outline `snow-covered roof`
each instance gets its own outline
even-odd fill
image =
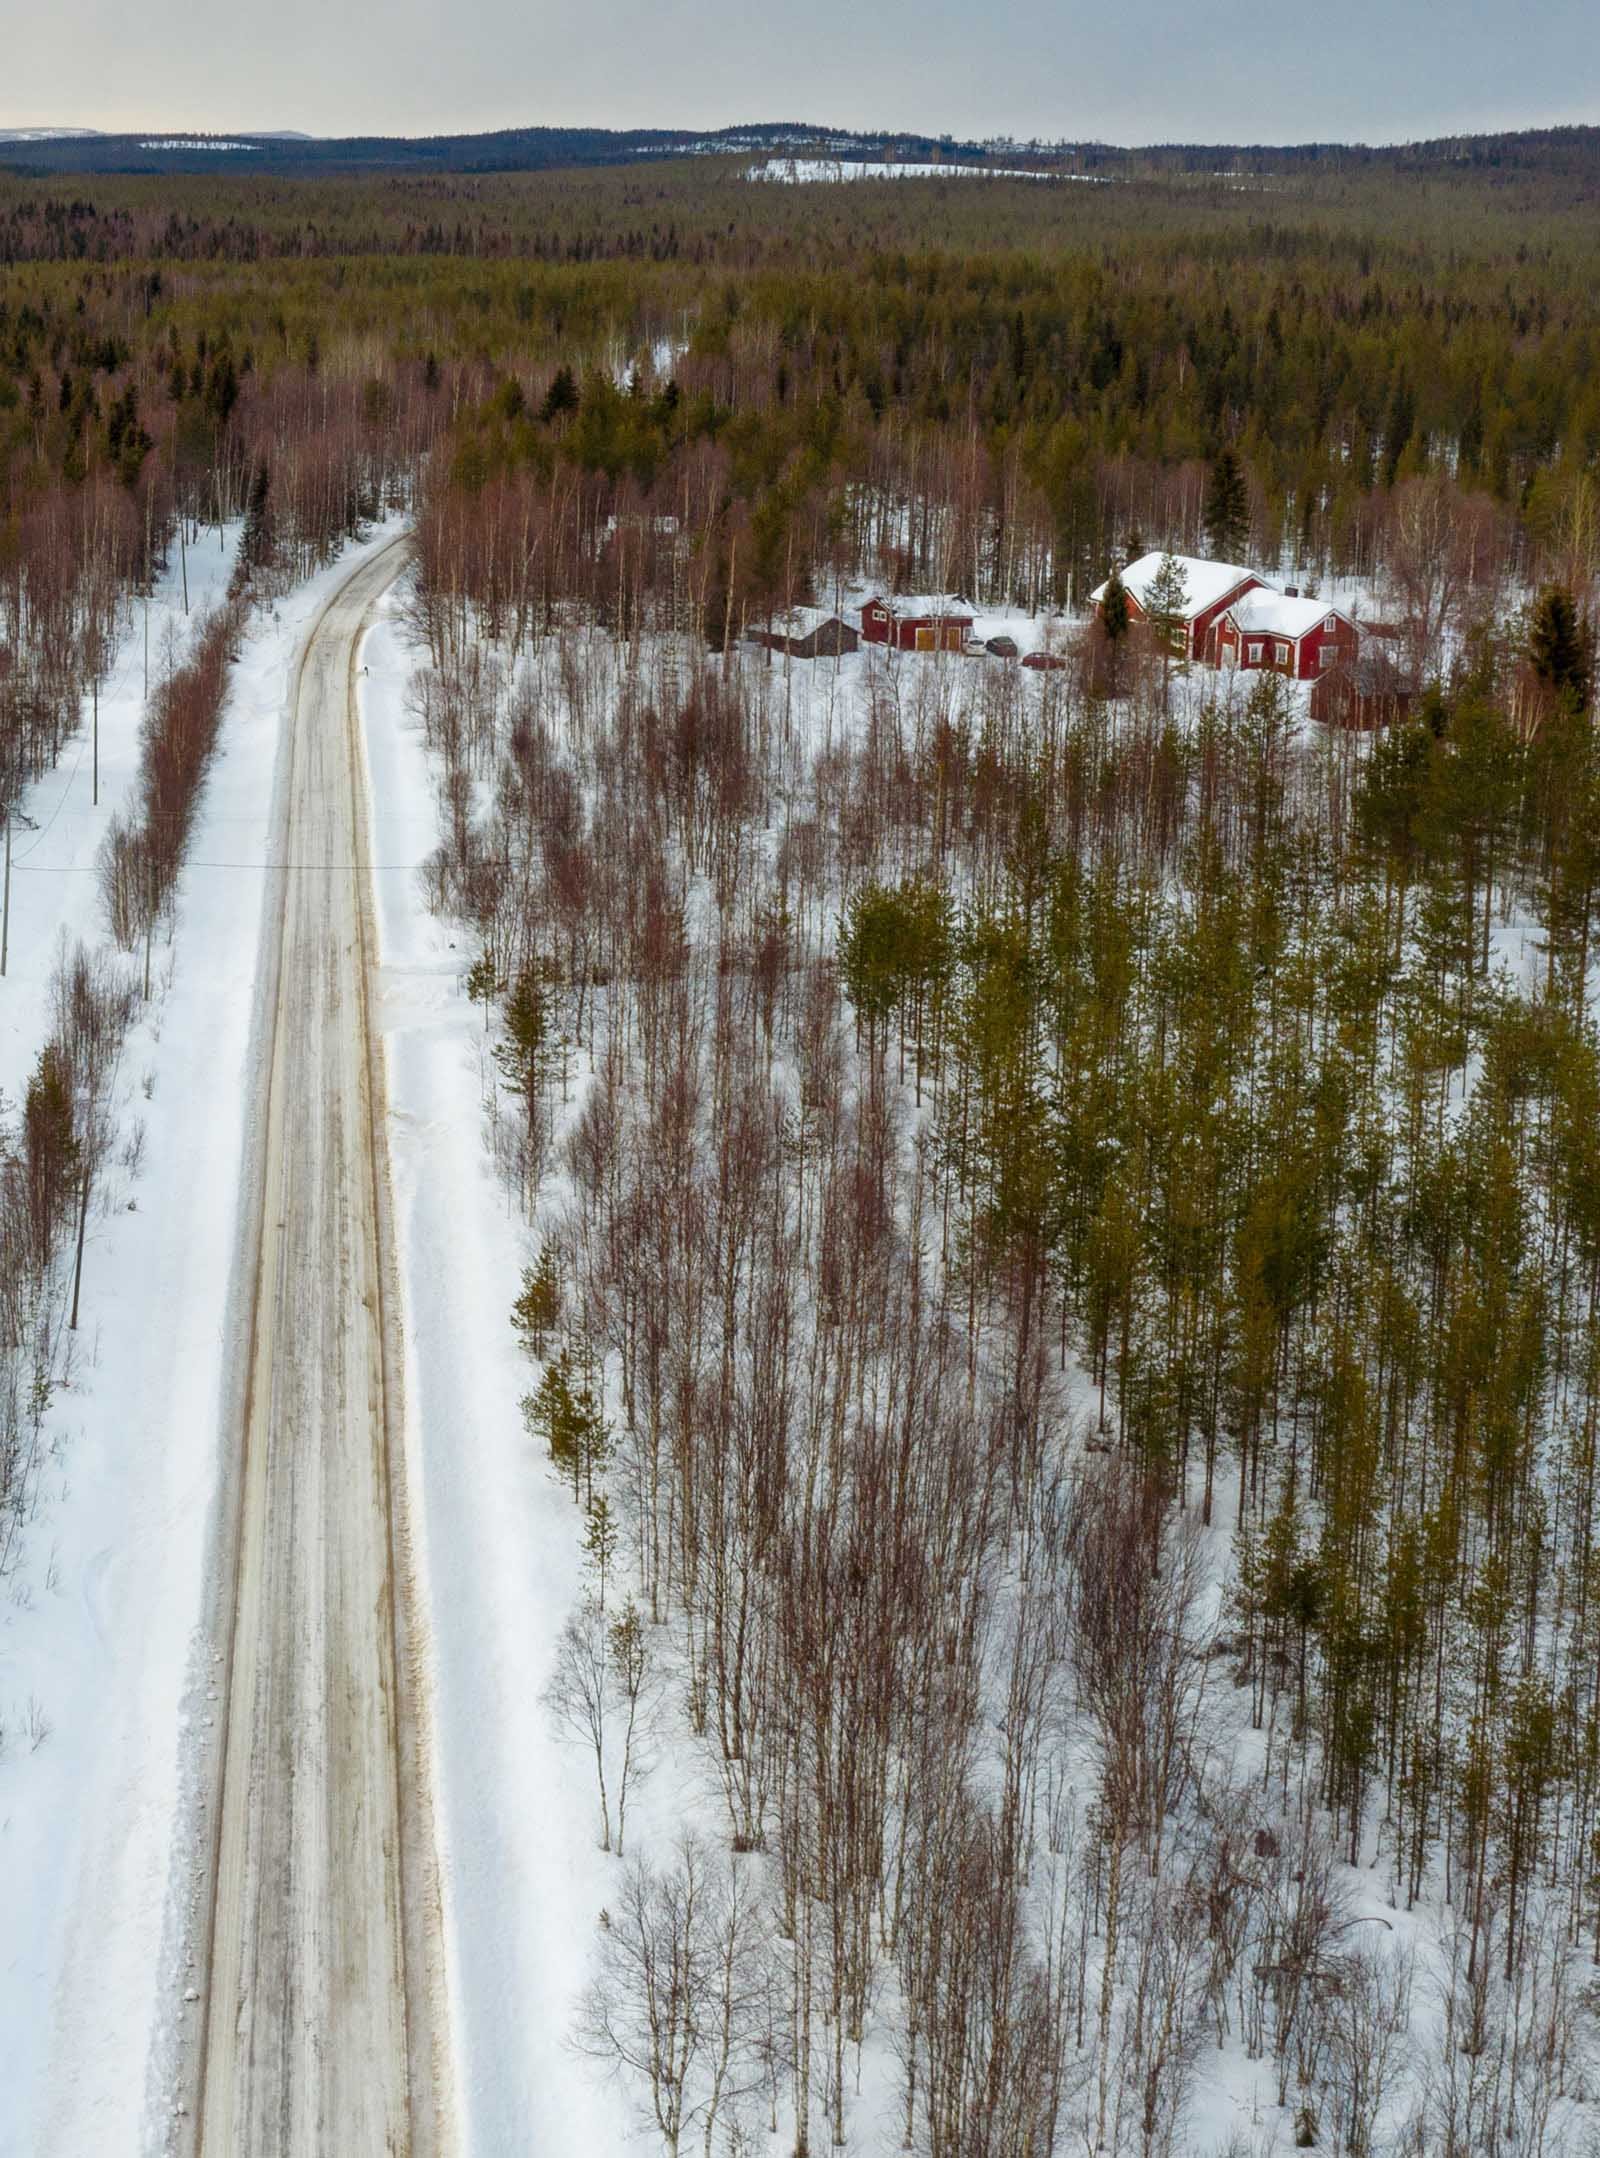
[[[971,618],[975,611],[972,603],[957,595],[945,594],[919,595],[891,595],[879,593],[871,596],[866,604],[881,604],[897,619],[921,618],[927,616],[955,616]]]
[[[1184,578],[1187,597],[1179,618],[1188,621],[1225,599],[1236,588],[1258,574],[1241,565],[1175,555],[1174,559]],[[1124,568],[1121,573],[1123,586],[1141,607],[1146,606],[1146,596],[1166,557],[1160,552],[1149,552]],[[1101,602],[1109,586],[1109,579],[1090,594],[1093,602]]]
[[[1287,596],[1273,591],[1252,590],[1228,609],[1229,616],[1242,634],[1271,636],[1296,640],[1313,631],[1331,615],[1348,622],[1348,616],[1325,600]]]
[[[827,606],[804,604],[798,604],[787,610],[777,609],[768,620],[767,616],[751,617],[752,626],[762,630],[770,629],[775,633],[802,637],[829,622],[843,618],[837,609]]]

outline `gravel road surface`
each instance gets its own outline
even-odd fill
[[[243,1209],[254,1290],[239,1488],[235,1581],[195,2129],[203,2158],[369,2158],[444,2150],[438,2104],[437,1889],[418,1772],[418,1712],[410,1677],[399,1338],[384,1126],[383,1064],[367,1015],[374,960],[364,764],[353,685],[362,630],[405,559],[399,544],[367,560],[336,593],[310,636],[293,696],[287,785],[281,815],[281,921],[266,954],[269,1058],[258,1075],[261,1189]]]

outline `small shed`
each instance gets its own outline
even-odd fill
[[[825,615],[807,625],[797,621],[782,629],[762,629],[747,632],[747,641],[775,652],[802,659],[848,655],[858,650],[861,639],[856,629],[836,615]]]
[[[1363,649],[1356,657],[1332,666],[1313,683],[1309,703],[1312,718],[1325,726],[1364,732],[1405,721],[1417,694],[1417,684],[1401,670],[1390,653],[1380,645]]]
[[[866,643],[883,644],[902,651],[963,651],[974,627],[974,612],[958,599],[942,596],[892,597],[875,596],[863,606],[861,636]]]

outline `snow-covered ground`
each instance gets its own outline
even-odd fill
[[[186,1885],[197,1866],[193,1804],[211,1726],[207,1559],[218,1492],[223,1400],[235,1365],[230,1299],[269,827],[287,686],[303,632],[353,559],[351,555],[251,626],[239,660],[181,888],[173,944],[158,952],[156,995],[127,1038],[115,1091],[121,1143],[90,1215],[76,1359],[45,1426],[48,1449],[20,1562],[0,1598],[0,1709],[10,1734],[0,1764],[0,2151],[4,2158],[159,2150],[185,2008]],[[101,705],[100,807],[92,806],[88,727],[26,805],[38,831],[17,833],[9,973],[0,987],[0,1084],[14,1105],[47,1029],[49,973],[63,936],[107,943],[93,863],[107,819],[136,778],[143,681],[143,623],[137,613]],[[226,582],[232,560],[211,535],[188,555],[190,616],[183,618],[176,560],[150,608],[151,679]]]
[[[187,1883],[198,1871],[195,1804],[211,1726],[208,1552],[219,1489],[220,1410],[236,1367],[231,1286],[271,811],[288,682],[306,629],[353,555],[253,626],[235,678],[155,1001],[129,1037],[118,1087],[126,1148],[91,1217],[79,1362],[56,1402],[24,1560],[0,1597],[0,1942],[0,2158],[161,2149],[186,2011]],[[407,692],[419,661],[394,594],[364,644],[362,690],[382,971],[376,1013],[386,1052],[396,1227],[403,1277],[408,1477],[433,1713],[432,1797],[439,1832],[456,2108],[465,2158],[527,2148],[613,2153],[634,2147],[628,2095],[596,2079],[567,2041],[600,1910],[616,1893],[619,1865],[596,1848],[593,1773],[582,1754],[557,1742],[541,1698],[560,1627],[584,1586],[578,1517],[520,1414],[533,1379],[508,1320],[532,1246],[484,1144],[489,1040],[463,980],[474,950],[429,909],[419,871],[439,836],[435,778]],[[36,789],[16,845],[10,972],[0,987],[0,1084],[14,1105],[48,1026],[48,980],[62,933],[105,942],[93,865],[102,828],[136,774],[144,640],[137,618],[101,707],[101,805],[91,808],[88,734]],[[864,651],[836,662],[772,662],[766,691],[815,747],[856,726],[870,699],[910,705],[942,683],[979,686],[1001,660]],[[1197,2149],[1261,2127],[1271,2074],[1231,2053],[1208,2066]],[[688,1752],[664,1760],[633,1816],[641,1845],[662,1848],[676,1819],[705,1805]],[[1060,639],[1074,624],[984,611],[977,635],[1012,634],[1024,651]],[[152,680],[184,631],[172,576],[151,607]],[[189,557],[191,623],[227,579],[214,537]],[[1198,669],[1171,685],[1181,725],[1225,679]],[[890,2064],[868,2057],[866,2116],[889,2118]],[[1050,695],[1051,676],[1021,676],[1028,712]],[[1523,969],[1528,955],[1507,931],[1502,956]]]
[[[463,2152],[481,2158],[538,2145],[549,2152],[619,2152],[627,2141],[627,2116],[616,2089],[595,2084],[565,2042],[598,1910],[615,1891],[616,1865],[595,1848],[592,1772],[583,1758],[554,1740],[540,1699],[560,1625],[579,1594],[581,1567],[575,1511],[524,1428],[519,1405],[532,1380],[508,1321],[529,1249],[484,1145],[484,1016],[462,987],[471,953],[428,908],[417,869],[438,843],[435,792],[419,725],[406,711],[406,689],[417,661],[389,600],[390,613],[367,635],[363,688],[381,960],[376,1019],[386,1047],[396,1231],[403,1275],[408,1472],[422,1608],[430,1612],[435,1795],[444,1894],[450,2025]]]
[[[540,1699],[558,1629],[583,1588],[578,1517],[518,1413],[533,1378],[507,1322],[533,1244],[485,1151],[486,1097],[493,1080],[482,1010],[466,997],[463,979],[476,945],[427,911],[418,873],[439,832],[434,779],[406,688],[422,660],[394,613],[367,638],[365,699],[383,970],[379,1015],[388,1057],[397,1225],[404,1274],[408,1440],[421,1529],[418,1565],[432,1617],[437,1813],[441,1829],[452,2024],[465,2150],[473,2155],[523,2147],[534,2125],[554,2148],[630,2149],[631,2109],[563,2044],[593,1951],[595,1915],[615,1892],[619,1868],[595,1849],[593,1781],[584,1759],[554,1743]],[[999,659],[863,650],[837,660],[798,662],[745,653],[751,696],[795,744],[831,748],[863,725],[870,705],[911,727],[919,708],[1016,686],[1026,721],[1037,720],[1060,677],[1011,671]],[[1249,2054],[1237,2030],[1224,2041],[1205,2035],[1184,2105],[1181,2148],[1203,2154],[1289,2148],[1293,2115],[1277,2105],[1275,2063]],[[1435,1911],[1396,1912],[1382,1868],[1338,1868],[1345,1920],[1418,1957],[1417,2045],[1431,2044],[1441,1955]],[[663,1857],[675,1814],[716,1826],[682,1729],[637,1815],[637,1847]],[[899,2136],[887,2008],[846,2104],[851,2149],[884,2149]],[[1197,668],[1172,675],[1173,720],[1192,727],[1207,699],[1246,695],[1254,680]],[[1010,633],[1025,651],[1074,628],[1013,613],[983,614],[977,634]],[[1223,1488],[1208,1541],[1210,1594],[1220,1596],[1233,1524],[1231,1492]],[[1327,736],[1304,723],[1305,685],[1289,691],[1310,756],[1366,753],[1363,740]],[[562,691],[548,653],[525,660],[540,709],[561,725]],[[1226,1716],[1240,1772],[1264,1766],[1264,1740]],[[1525,978],[1531,950],[1522,925],[1496,933],[1496,953]],[[607,701],[605,638],[583,640],[594,702]],[[1069,1405],[1088,1410],[1091,1390],[1081,1371],[1070,1380]],[[541,1197],[546,1217],[562,1205],[554,1180]],[[834,601],[849,617],[861,592]]]

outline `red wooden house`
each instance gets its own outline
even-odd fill
[[[1254,589],[1265,588],[1263,578],[1242,566],[1196,558],[1174,557],[1184,581],[1185,599],[1177,614],[1182,632],[1180,657],[1199,661],[1210,658],[1213,629],[1229,606]],[[1153,551],[1137,559],[1121,572],[1130,622],[1149,618],[1149,593],[1166,557]],[[1109,579],[1090,594],[1097,611],[1109,587]]]
[[[958,600],[942,597],[872,598],[862,608],[862,637],[865,642],[889,645],[901,651],[962,651],[974,628],[974,614]]]
[[[1355,661],[1361,637],[1354,621],[1340,609],[1322,601],[1260,588],[1231,604],[1214,625],[1211,657],[1214,665],[1254,669],[1274,669],[1297,680],[1315,680],[1328,669]]]

